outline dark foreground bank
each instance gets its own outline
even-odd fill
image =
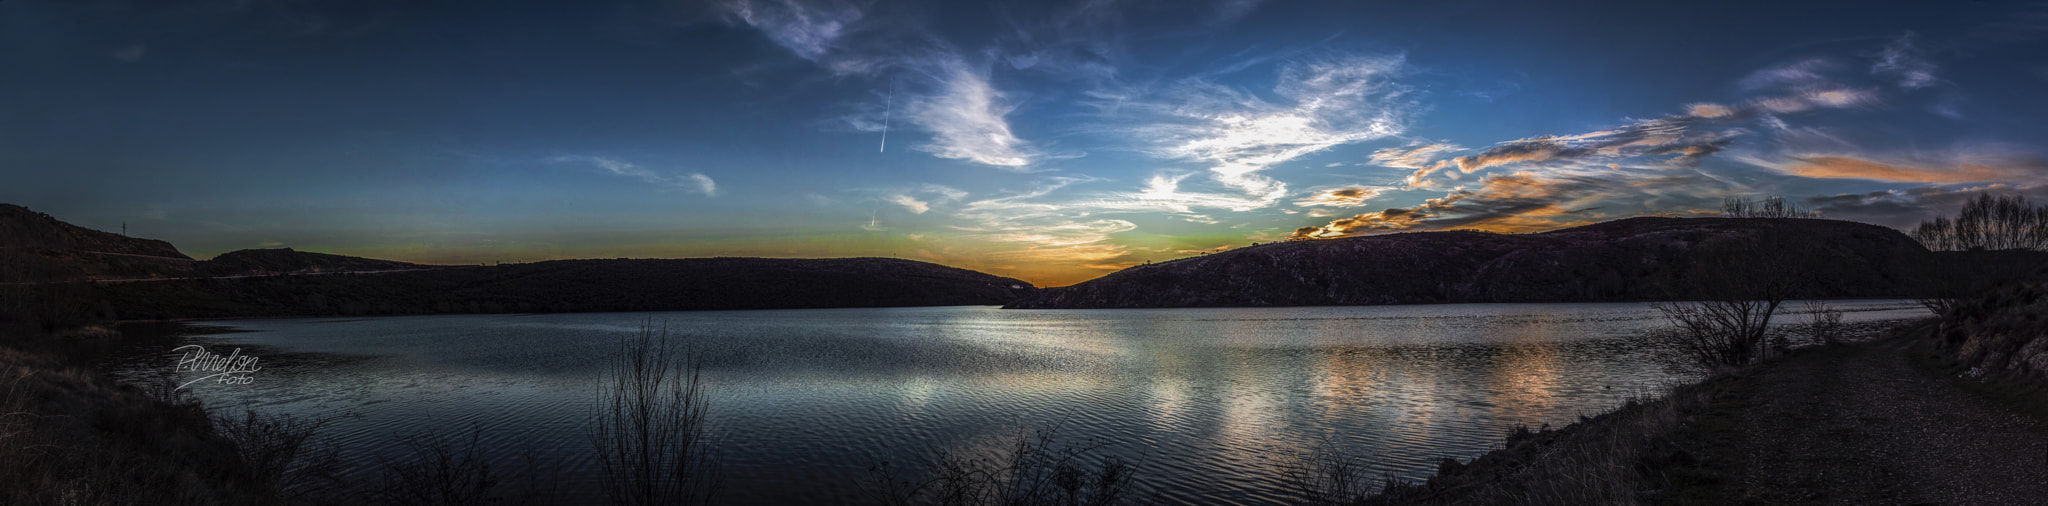
[[[1654,400],[1629,403],[1614,411],[1554,430],[1518,431],[1506,438],[1502,448],[1467,462],[1445,459],[1437,476],[1423,483],[1379,482],[1371,495],[1329,496],[1322,502],[1340,504],[2036,504],[2048,491],[2048,390],[2043,375],[2025,360],[2048,345],[2039,314],[2048,301],[2039,288],[2020,287],[1965,303],[1941,317],[1904,325],[1864,342],[1806,348],[1766,363],[1675,388]]]

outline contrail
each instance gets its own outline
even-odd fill
[[[886,140],[889,122],[889,117],[893,104],[893,95],[894,83],[892,80],[890,91],[885,101],[885,109],[884,128],[882,132],[881,144],[878,152],[886,152]]]

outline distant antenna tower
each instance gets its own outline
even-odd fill
[[[127,230],[127,226],[125,222],[123,222],[122,225],[122,235],[125,237],[129,236],[128,235]]]

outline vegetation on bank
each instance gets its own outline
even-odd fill
[[[380,458],[374,467],[344,477],[337,450],[322,430],[344,414],[312,418],[206,406],[180,392],[169,375],[141,386],[124,384],[83,365],[88,354],[128,337],[100,326],[69,328],[58,334],[45,333],[21,314],[0,311],[0,504],[43,505],[486,505],[558,504],[562,480],[530,449],[509,469],[481,447],[481,425],[458,434],[429,431],[398,437],[399,458]],[[601,471],[609,504],[662,504],[709,503],[718,478],[710,473],[703,407],[695,369],[646,331],[624,342],[605,387],[609,425],[591,437],[605,466]]]

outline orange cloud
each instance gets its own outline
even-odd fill
[[[1333,238],[1368,232],[1401,230],[1419,227],[1432,228],[1450,228],[1505,233],[1531,232],[1592,223],[1594,219],[1573,204],[1598,191],[1599,182],[1571,178],[1563,179],[1544,178],[1528,172],[1511,173],[1483,178],[1484,186],[1475,191],[1459,191],[1411,208],[1396,208],[1339,219],[1322,226],[1301,227],[1290,236],[1290,240],[1320,239]]]
[[[1410,208],[1392,208],[1377,212],[1360,214],[1347,218],[1335,220],[1324,226],[1311,226],[1298,228],[1290,235],[1289,240],[1319,239],[1341,237],[1358,231],[1379,230],[1397,230],[1415,227],[1425,219],[1437,216],[1441,211],[1451,208],[1455,203],[1468,197],[1471,193],[1460,191],[1439,198],[1429,199],[1423,204]]]
[[[2016,174],[2008,169],[1970,163],[1958,163],[1955,167],[1946,169],[1902,166],[1842,156],[1819,156],[1794,159],[1800,162],[1785,169],[1789,174],[1812,178],[1846,178],[1904,182],[1955,183],[1992,181],[2011,178]]]
[[[1318,192],[1303,200],[1294,202],[1300,206],[1316,206],[1349,207],[1363,205],[1366,201],[1375,197],[1384,192],[1385,188],[1365,187],[1331,189]]]
[[[1723,118],[1733,116],[1738,112],[1735,109],[1724,105],[1709,103],[1694,103],[1686,106],[1689,115],[1702,118]]]

